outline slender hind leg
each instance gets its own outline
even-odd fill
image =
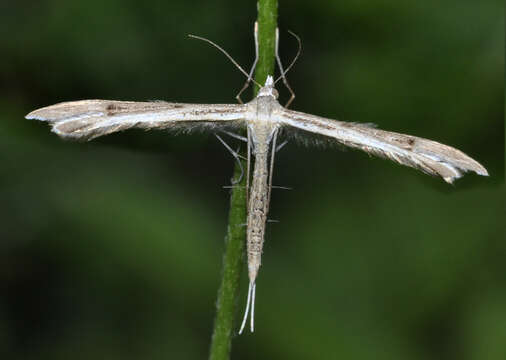
[[[247,143],[247,137],[242,136],[228,131],[222,130],[221,132],[225,134],[229,135],[229,136],[239,140]]]
[[[251,311],[251,331],[253,332],[254,327],[253,326],[254,304],[255,284],[250,282],[249,285],[247,298],[247,302],[245,311],[241,325],[239,332],[239,334],[242,334],[246,324],[251,303],[253,302],[253,307]]]
[[[250,175],[250,171],[251,165],[250,167],[251,157],[251,149],[252,145],[251,140],[251,136],[249,127],[247,127],[247,169],[246,188],[246,204],[249,204],[249,187]]]
[[[274,132],[272,140],[271,151],[271,157],[269,173],[268,193],[267,202],[267,206],[269,206],[270,202],[272,186],[273,171],[274,167],[274,162],[276,150],[276,144],[278,132],[277,128]]]
[[[232,186],[233,185],[240,183],[244,175],[244,171],[242,163],[240,157],[240,155],[235,151],[217,134],[215,134],[215,135],[220,142],[224,145],[226,149],[230,152],[237,162],[241,170],[241,174],[238,179],[231,179]]]
[[[276,153],[282,149],[288,142],[288,140],[284,140],[286,141],[283,141],[280,145],[276,147],[275,151]]]
[[[256,283],[253,283],[251,307],[251,313],[250,324],[250,328],[251,332],[254,332],[254,317],[255,303],[256,287]]]

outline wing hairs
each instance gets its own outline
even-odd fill
[[[487,170],[479,163],[462,152],[452,147],[433,141],[417,137],[378,129],[362,124],[342,122],[285,109],[279,118],[281,122],[301,130],[329,137],[345,146],[361,150],[376,156],[392,160],[400,164],[415,168],[433,176],[441,176],[448,184],[461,177],[468,171],[473,171],[479,175],[488,176]]]
[[[296,128],[292,126],[284,126],[280,128],[280,132],[278,136],[288,139],[293,140],[298,143],[304,146],[310,147],[327,148],[337,148],[342,151],[346,151],[350,148],[340,142],[336,141],[335,138],[324,135],[299,128]],[[353,123],[359,126],[371,127],[376,128],[377,126],[376,124],[368,123]]]
[[[243,121],[245,109],[243,105],[225,104],[201,105],[177,103],[170,103],[158,101],[154,102],[140,102],[97,100],[84,100],[61,103],[38,109],[26,115],[26,119],[35,119],[48,122],[52,127],[52,131],[61,137],[76,140],[91,140],[98,137],[132,128],[148,129],[166,129],[178,132],[188,132],[196,130],[208,130],[239,127],[243,126]]]

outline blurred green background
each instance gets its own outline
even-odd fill
[[[303,39],[303,55],[288,76],[297,96],[292,109],[343,120],[376,123],[380,128],[429,138],[457,147],[485,165],[492,177],[466,176],[453,186],[410,169],[354,151],[300,146],[292,141],[277,156],[274,183],[295,188],[291,191],[274,190],[270,216],[282,222],[268,225],[263,261],[257,287],[256,332],[235,338],[233,346],[234,359],[504,359],[506,355],[506,264],[504,188],[504,133],[503,116],[504,14],[502,1],[345,0],[341,1],[280,1],[281,56],[287,64],[296,52],[296,41],[285,32],[291,29]],[[207,357],[226,228],[229,194],[222,186],[229,184],[234,159],[211,134],[171,135],[161,132],[128,131],[88,143],[66,143],[50,132],[47,124],[23,119],[33,109],[62,101],[92,98],[232,103],[245,78],[214,48],[185,36],[190,33],[208,37],[223,46],[243,67],[249,67],[254,57],[252,31],[256,15],[256,1],[25,1],[1,1],[0,10],[0,352],[2,359],[199,359]],[[238,311],[242,314],[247,281],[245,273]],[[279,86],[284,101],[287,91]]]

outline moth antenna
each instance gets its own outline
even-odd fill
[[[212,41],[206,38],[190,34],[188,34],[189,37],[201,40],[207,42],[216,48],[224,54],[247,78],[250,78],[250,75],[233,59],[231,55],[230,55],[221,47]],[[257,86],[261,87],[261,85],[253,79],[251,79]]]

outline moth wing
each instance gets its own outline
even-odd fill
[[[446,182],[451,183],[462,176],[466,171],[473,171],[479,175],[488,176],[488,172],[481,164],[457,149],[434,141],[414,136],[381,130],[364,124],[352,123],[338,121],[304,113],[281,108],[275,116],[281,124],[334,139],[339,143],[348,147],[355,148],[380,157],[387,158],[401,164],[415,168],[429,174],[442,177]]]
[[[206,127],[210,128],[231,125],[245,118],[246,106],[238,104],[197,104],[171,103],[159,101],[149,102],[141,102],[102,100],[84,100],[80,101],[65,102],[38,109],[26,115],[25,119],[35,119],[48,122],[52,127],[52,131],[62,137],[78,140],[90,140],[100,136],[132,128],[155,129],[160,129]]]

